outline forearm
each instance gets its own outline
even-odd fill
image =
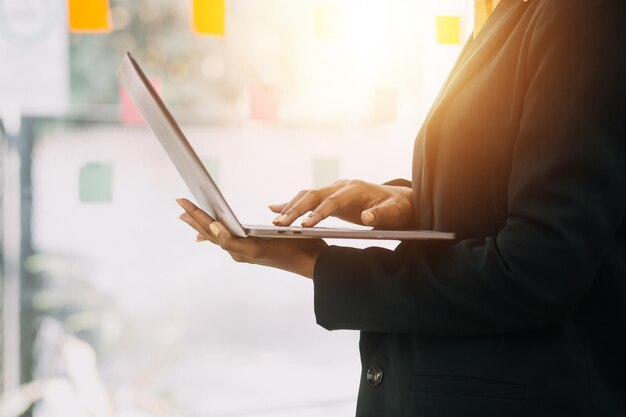
[[[532,249],[535,239],[529,234],[527,239],[506,242],[511,236],[462,241],[452,246],[408,244],[395,252],[380,248],[356,249],[331,246],[320,253],[314,273],[316,316],[319,324],[328,329],[351,329],[380,332],[449,335],[470,335],[514,332],[549,326],[561,322],[575,307],[588,291],[602,255],[602,241],[605,237],[600,233],[588,241],[589,245],[598,244],[596,248],[585,246],[565,246],[552,239]],[[520,247],[528,253],[515,253]],[[551,259],[545,258],[549,252]]]

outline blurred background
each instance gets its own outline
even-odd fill
[[[327,332],[315,324],[311,281],[268,268],[233,263],[229,256],[206,244],[195,244],[195,233],[176,218],[181,213],[174,199],[190,194],[115,78],[115,71],[126,51],[130,51],[146,71],[238,215],[245,223],[269,223],[274,217],[266,204],[287,201],[300,189],[322,186],[341,178],[360,178],[372,182],[411,177],[412,143],[429,108],[471,30],[473,0],[0,0],[0,249],[0,417],[165,416],[353,416],[360,373],[357,332]],[[328,242],[363,247],[373,242]],[[393,248],[397,242],[376,243]]]

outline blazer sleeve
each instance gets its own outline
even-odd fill
[[[586,295],[624,218],[626,203],[626,138],[623,118],[626,114],[624,47],[611,39],[622,39],[588,18],[559,10],[546,10],[538,22],[529,44],[525,66],[528,80],[523,110],[512,157],[507,206],[508,219],[496,236],[458,241],[453,244],[403,243],[394,251],[381,248],[359,249],[331,246],[324,249],[317,260],[314,273],[314,306],[318,324],[328,329],[355,329],[364,331],[445,335],[471,335],[520,331],[561,323]]]

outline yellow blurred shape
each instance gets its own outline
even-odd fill
[[[437,42],[441,44],[461,44],[461,30],[460,17],[456,16],[436,16]]]
[[[338,8],[328,4],[320,4],[315,7],[314,15],[315,19],[315,34],[316,38],[325,40],[338,38],[340,29],[340,16]]]
[[[196,32],[200,34],[215,35],[221,36],[225,34],[225,0],[193,0],[193,25]]]
[[[68,0],[68,15],[69,28],[71,32],[111,32],[111,20],[108,0]]]

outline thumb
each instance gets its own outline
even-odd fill
[[[361,220],[364,225],[371,226],[384,226],[391,227],[398,223],[400,219],[393,218],[398,216],[397,206],[391,202],[386,201],[379,205],[363,211],[361,214]]]
[[[364,225],[373,226],[375,226],[379,217],[376,214],[376,210],[374,209],[370,209],[363,211],[361,214],[361,220]]]

